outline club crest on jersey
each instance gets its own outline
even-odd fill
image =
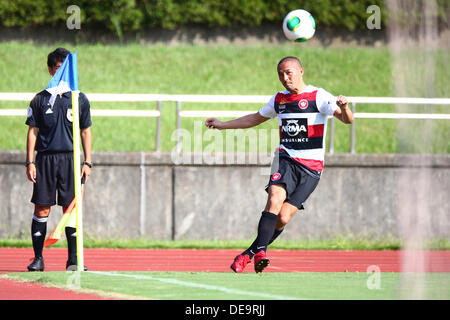
[[[73,118],[72,109],[67,109],[66,116],[68,120],[68,121],[73,122]]]
[[[299,107],[301,107],[299,108],[303,110],[307,108],[308,106],[308,100],[305,99],[301,99],[298,104]]]
[[[30,118],[32,115],[33,114],[31,106],[30,105],[27,109],[27,118]]]
[[[280,173],[276,173],[272,175],[271,179],[272,181],[276,181],[280,179],[281,177]]]

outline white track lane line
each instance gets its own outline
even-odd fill
[[[117,277],[123,277],[137,279],[142,280],[146,280],[157,281],[181,286],[198,288],[203,289],[216,291],[220,291],[231,294],[246,295],[246,296],[266,298],[270,299],[279,300],[302,300],[304,299],[294,297],[279,295],[268,294],[256,292],[246,291],[235,289],[231,289],[223,287],[204,284],[200,284],[168,278],[158,278],[150,276],[142,275],[134,275],[115,273],[111,272],[95,271],[86,271],[89,273]]]

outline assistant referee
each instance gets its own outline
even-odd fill
[[[53,106],[49,102],[51,94],[45,90],[40,92],[33,98],[27,111],[27,118],[26,123],[29,127],[27,137],[26,172],[28,178],[33,184],[33,193],[31,201],[35,205],[31,228],[31,233],[34,252],[33,262],[27,267],[29,271],[44,271],[43,247],[47,229],[47,220],[52,206],[57,205],[62,206],[63,210],[67,208],[75,196],[73,152],[72,120],[72,92],[67,92],[57,96]],[[91,151],[91,131],[90,104],[84,93],[79,93],[80,124],[81,138],[85,160],[82,165],[81,174],[87,180],[91,173],[92,162]],[[66,265],[66,269],[72,270],[73,266],[77,266],[76,236],[76,229],[71,227],[65,227],[68,246],[68,259]],[[70,52],[63,48],[58,48],[48,55],[47,63],[49,73],[53,76],[64,61],[66,57]]]

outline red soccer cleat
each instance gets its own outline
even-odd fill
[[[262,250],[260,251],[254,255],[254,269],[256,273],[260,273],[261,272],[269,265],[270,261],[266,256],[266,254],[264,250]]]
[[[251,262],[251,260],[247,254],[239,254],[239,255],[235,257],[234,261],[230,267],[234,272],[238,273],[242,273],[247,264]]]

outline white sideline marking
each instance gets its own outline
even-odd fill
[[[150,276],[140,275],[134,275],[114,273],[110,272],[94,271],[88,271],[88,273],[91,273],[109,276],[121,277],[125,277],[137,279],[142,280],[150,280],[157,281],[188,287],[192,287],[204,289],[209,290],[221,291],[226,293],[244,295],[251,296],[255,296],[265,298],[280,300],[303,300],[299,298],[287,296],[268,294],[248,291],[244,291],[236,289],[231,289],[223,287],[203,284],[199,284],[195,283],[168,278],[158,278]]]

